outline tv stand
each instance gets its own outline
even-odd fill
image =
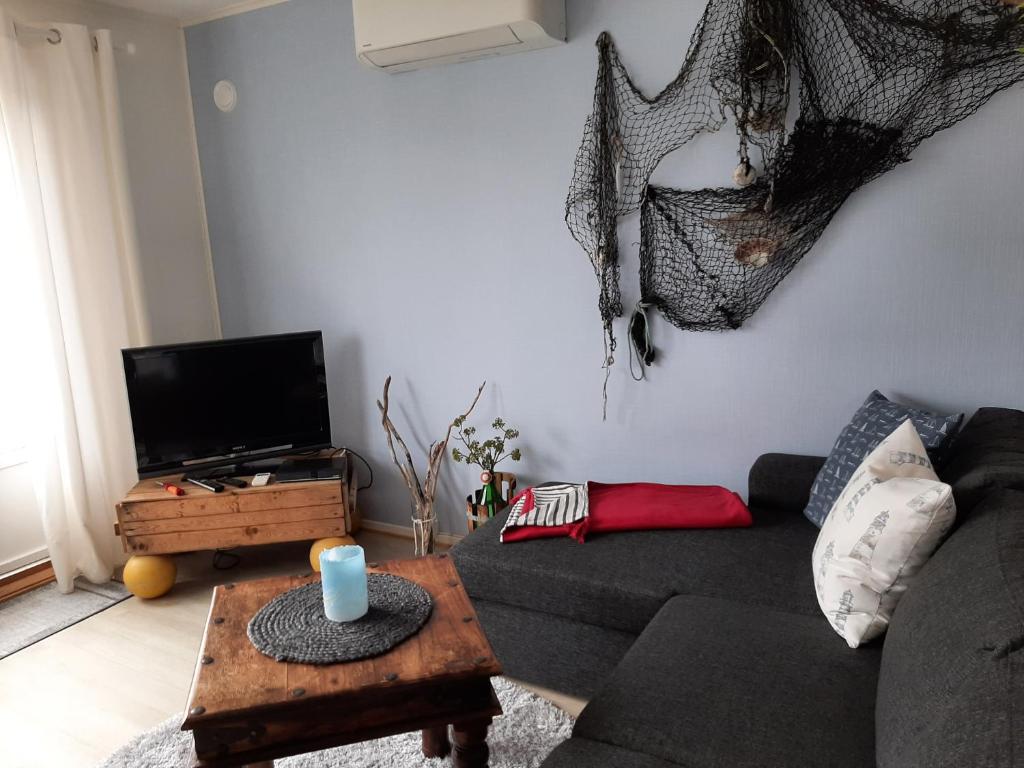
[[[142,480],[133,487],[116,506],[115,534],[120,537],[125,552],[133,556],[164,556],[176,553],[345,536],[357,531],[360,523],[356,503],[357,477],[353,462],[348,461],[341,481],[308,481],[252,487],[250,475],[225,471],[233,468],[221,468],[208,471],[250,481],[246,488],[225,487],[221,493],[215,493],[190,484],[183,486],[187,495],[175,497],[159,487],[157,481],[181,484],[181,473]],[[320,456],[327,458],[333,452],[325,451]],[[259,467],[248,467],[250,473]]]

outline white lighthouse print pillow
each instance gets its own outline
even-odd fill
[[[861,463],[837,499],[821,529],[812,556],[815,587],[820,608],[838,634],[853,648],[885,633],[897,603],[911,581],[937,547],[955,519],[955,507],[950,486],[939,481],[913,423],[908,419],[883,440]]]

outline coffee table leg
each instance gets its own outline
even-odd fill
[[[453,725],[453,767],[458,768],[486,768],[488,764],[489,750],[486,740],[491,718],[485,720],[457,723]]]
[[[432,758],[443,758],[450,754],[451,750],[448,734],[448,728],[446,724],[425,729],[422,732],[422,751],[425,757]]]

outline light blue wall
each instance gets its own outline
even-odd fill
[[[656,319],[655,341],[664,356],[645,384],[630,381],[624,345],[610,381],[609,421],[600,421],[602,339],[592,268],[562,223],[564,199],[594,83],[596,35],[608,28],[640,86],[653,93],[674,77],[703,3],[696,0],[570,0],[570,44],[549,50],[392,76],[362,69],[354,57],[350,4],[344,0],[294,0],[189,29],[187,44],[208,214],[225,336],[322,328],[327,340],[335,440],[366,453],[378,468],[378,484],[364,496],[367,516],[396,523],[408,520],[408,499],[387,455],[374,401],[391,373],[397,421],[409,441],[424,447],[469,400],[481,379],[490,383],[478,417],[502,415],[522,429],[525,460],[513,468],[528,478],[721,483],[745,492],[747,466],[765,450],[826,453],[839,429],[871,389],[945,411],[995,404],[1024,408],[1024,315],[1022,90],[1001,93],[978,115],[923,145],[912,161],[855,194],[811,252],[740,332],[686,335]],[[682,187],[728,183],[735,163],[735,138],[729,128],[672,155],[655,179]],[[448,464],[438,511],[446,530],[463,530],[459,498],[476,484],[472,470]],[[638,224],[635,216],[623,224],[625,299],[636,301]],[[215,110],[210,91],[220,77],[237,83],[240,106],[230,115]]]

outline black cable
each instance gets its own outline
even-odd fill
[[[341,453],[346,451],[357,457],[364,465],[368,471],[369,481],[366,485],[358,486],[357,491],[369,489],[373,484],[374,473],[372,468],[368,461],[360,454],[356,451],[348,447],[344,447],[335,450],[331,455],[332,458]]]
[[[214,569],[219,570],[227,570],[237,566],[242,557],[237,553],[222,549],[216,549],[213,554],[213,560],[212,564]]]

